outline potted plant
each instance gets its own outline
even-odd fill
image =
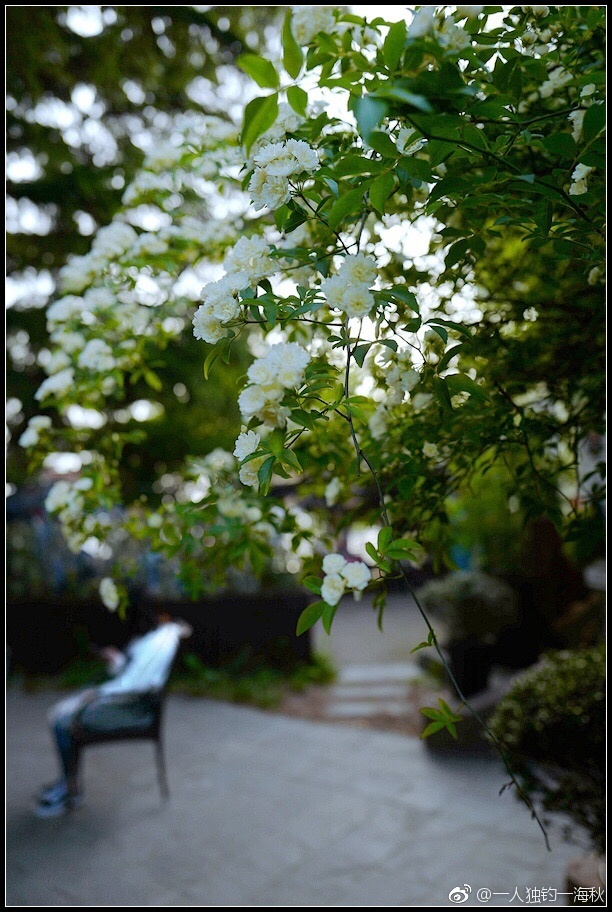
[[[519,615],[516,597],[512,588],[502,581],[481,571],[457,571],[427,583],[418,593],[421,602],[434,618],[438,618],[446,627],[446,648],[449,655],[452,673],[465,696],[470,696],[485,689],[494,659],[496,645],[502,632],[518,622]]]
[[[538,664],[518,677],[507,694],[498,704],[489,722],[490,729],[503,742],[524,789],[545,811],[562,813],[569,821],[565,835],[570,837],[577,828],[587,835],[596,852],[603,854],[606,834],[605,772],[605,646],[601,644],[587,650],[565,650],[547,653]]]

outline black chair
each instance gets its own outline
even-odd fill
[[[149,740],[154,742],[156,763],[160,789],[163,800],[169,799],[169,794],[162,734],[163,714],[168,682],[159,690],[142,692],[109,694],[101,694],[81,708],[74,718],[72,730],[76,751],[74,775],[68,778],[68,792],[74,794],[78,791],[78,772],[80,755],[85,748],[92,745],[129,740]]]

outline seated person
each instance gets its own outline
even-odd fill
[[[59,756],[62,775],[58,782],[39,791],[35,812],[40,817],[56,816],[82,803],[82,795],[78,788],[78,769],[79,753],[74,733],[74,724],[77,717],[87,707],[80,720],[81,724],[96,729],[96,715],[99,722],[108,717],[108,707],[113,705],[113,695],[117,695],[118,723],[129,726],[139,722],[130,715],[131,707],[124,700],[125,694],[138,694],[162,689],[166,682],[181,639],[192,634],[191,626],[180,620],[174,620],[166,613],[158,612],[156,628],[130,643],[123,652],[110,646],[100,651],[107,662],[109,671],[115,677],[99,686],[88,688],[55,704],[48,716]]]

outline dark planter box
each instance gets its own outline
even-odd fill
[[[303,591],[278,589],[256,594],[228,593],[202,601],[155,602],[142,597],[148,615],[157,606],[175,616],[183,618],[193,627],[193,635],[185,642],[184,650],[196,653],[205,664],[214,666],[229,665],[239,668],[251,668],[264,662],[280,668],[292,668],[311,659],[311,644],[309,632],[297,637],[295,632],[298,616],[313,598]],[[8,601],[7,606],[7,644],[9,648],[11,669],[19,667],[30,673],[51,674],[59,672],[74,658],[87,652],[88,644],[124,646],[132,637],[145,631],[144,611],[135,603],[125,623],[97,602],[66,600],[55,596],[43,601]]]
[[[467,639],[462,641],[449,644],[448,649],[451,670],[464,696],[469,697],[486,689],[495,655],[495,647],[472,639]]]

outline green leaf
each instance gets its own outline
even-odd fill
[[[325,630],[328,635],[331,634],[331,629],[334,618],[338,608],[338,605],[332,606],[326,605],[323,611],[322,618],[322,623]]]
[[[419,711],[428,718],[434,720],[438,720],[443,718],[443,713],[440,712],[440,710],[432,707],[422,707]]]
[[[416,646],[414,647],[410,650],[410,654],[414,653],[415,652],[424,648],[427,648],[431,646],[431,643],[427,642],[428,641],[423,641]]]
[[[376,131],[371,131],[369,139],[367,141],[371,148],[378,152],[381,155],[388,158],[397,158],[399,155],[397,148],[387,133]]]
[[[389,559],[398,561],[407,560],[415,554],[414,549],[408,551],[402,547],[396,547],[395,543],[391,543],[384,554]]]
[[[319,595],[321,591],[322,582],[320,578],[313,576],[307,576],[303,581],[303,585],[312,592]]]
[[[236,62],[238,66],[262,88],[278,88],[279,84],[279,78],[275,68],[271,61],[265,59],[256,54],[248,53],[239,56]]]
[[[546,149],[553,154],[568,159],[573,160],[577,151],[576,143],[572,136],[568,133],[556,133],[543,138],[543,143]]]
[[[589,142],[597,136],[605,126],[605,108],[604,104],[595,104],[587,109],[583,122],[582,136],[585,143]]]
[[[437,366],[438,371],[443,371],[448,365],[451,360],[461,351],[463,347],[463,343],[457,343],[457,344],[448,349],[443,356]]]
[[[449,391],[444,378],[435,376],[432,381],[434,393],[439,404],[444,412],[449,413],[453,411],[452,403]]]
[[[463,391],[468,393],[478,400],[484,402],[490,402],[490,397],[488,392],[481,387],[467,375],[460,373],[457,373],[446,376],[445,381],[449,389],[453,392]]]
[[[470,240],[465,238],[452,244],[445,258],[445,266],[448,270],[455,265],[464,257],[470,246]]]
[[[214,363],[219,357],[221,354],[221,347],[215,345],[208,353],[204,362],[203,369],[205,379],[209,378],[210,369],[211,369]]]
[[[300,426],[305,427],[311,430],[315,430],[315,422],[310,413],[309,413],[302,409],[294,409],[291,414],[291,420]]]
[[[357,99],[356,100],[353,107],[360,135],[365,142],[369,143],[372,132],[378,127],[385,117],[387,113],[387,105],[383,100],[367,95]]]
[[[322,617],[324,609],[327,607],[327,603],[323,601],[317,601],[306,607],[302,612],[297,622],[296,633],[298,636],[305,632],[309,629]]]
[[[303,54],[301,49],[294,37],[291,28],[291,8],[288,8],[285,18],[282,33],[283,57],[283,64],[288,74],[294,79],[298,76],[302,68],[303,62]]]
[[[397,68],[405,46],[407,29],[405,20],[400,20],[391,26],[383,44],[383,56],[385,64],[389,70],[393,71]]]
[[[264,496],[268,493],[272,477],[274,464],[276,460],[276,456],[270,456],[261,466],[258,471],[258,478],[260,487],[260,491]]]
[[[150,370],[144,370],[143,377],[147,385],[159,393],[163,388],[162,382],[157,374]]]
[[[304,90],[297,86],[290,86],[287,90],[287,99],[292,108],[301,116],[306,116],[306,112],[308,99],[308,94]]]
[[[392,545],[394,549],[406,552],[414,552],[415,550],[419,550],[421,546],[415,541],[411,539],[405,538],[401,538],[393,541]]]
[[[375,546],[370,542],[366,542],[365,547],[367,554],[371,557],[373,561],[378,562],[379,558],[378,552]]]
[[[349,191],[338,199],[332,206],[329,212],[328,219],[328,226],[333,231],[339,226],[346,217],[362,207],[364,193],[361,187]]]
[[[433,721],[427,725],[423,731],[420,736],[421,739],[424,739],[439,730],[446,727],[446,722],[443,720],[439,720],[437,721]]]
[[[379,213],[383,214],[385,205],[387,200],[394,188],[395,182],[393,175],[387,172],[375,179],[370,186],[369,191],[369,198],[372,205]]]
[[[385,526],[379,531],[377,543],[379,552],[383,553],[392,540],[393,534],[392,528],[389,526]]]
[[[278,93],[256,98],[249,102],[245,109],[241,141],[248,152],[256,139],[270,127],[275,122],[278,112]]]
[[[352,355],[354,359],[360,367],[362,367],[366,356],[372,344],[370,342],[357,345],[353,351]]]

